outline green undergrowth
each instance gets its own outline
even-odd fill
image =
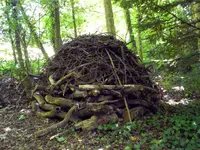
[[[22,73],[19,67],[19,64],[15,64],[13,60],[4,60],[0,59],[0,80],[1,80],[8,77],[12,77],[17,79],[21,79],[20,78],[22,74]],[[41,59],[31,60],[30,59],[31,67],[28,71],[26,67],[25,65],[25,67],[27,72],[31,73],[32,74],[39,74],[44,65],[46,61],[45,60],[40,58]]]
[[[129,150],[133,149],[140,150],[148,149],[153,150],[166,150],[170,149],[183,150],[195,150],[200,149],[200,99],[198,103],[197,99],[196,101],[186,105],[177,105],[172,108],[173,111],[167,112],[163,114],[157,113],[159,114],[154,114],[146,117],[141,120],[136,120],[131,123],[127,123],[124,125],[120,125],[119,123],[111,122],[109,124],[103,125],[98,127],[98,132],[105,136],[96,138],[96,140],[100,141],[105,145],[111,149],[117,149],[123,145],[124,150]]]

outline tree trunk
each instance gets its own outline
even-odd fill
[[[60,15],[59,6],[60,8],[59,4],[59,0],[56,0],[54,1],[55,5],[54,10],[55,16],[55,20],[54,18],[55,22],[55,46],[57,52],[58,50],[61,46],[62,45],[62,41],[60,33]]]
[[[48,55],[43,46],[42,41],[41,43],[40,39],[35,30],[35,27],[34,26],[30,21],[24,10],[24,9],[20,3],[19,7],[20,5],[20,9],[24,19],[25,19],[25,21],[28,26],[30,30],[32,35],[33,35],[38,46],[41,50],[42,54],[44,55],[45,59],[49,59]]]
[[[54,53],[56,53],[56,49],[55,38],[55,34],[56,36],[55,31],[55,16],[53,7],[48,8],[50,9],[51,13],[50,13],[51,27],[50,35],[51,37],[50,36],[51,43],[53,47]]]
[[[18,62],[17,63],[16,49],[15,45],[12,35],[13,29],[12,31],[13,27],[11,23],[9,12],[10,10],[7,9],[7,10],[4,11],[8,24],[9,29],[8,30],[9,36],[11,43],[13,54],[13,55],[15,66]],[[8,9],[10,7],[8,6],[10,6],[8,1],[6,1],[6,5]]]
[[[124,9],[124,13],[126,22],[127,28],[129,35],[129,39],[132,45],[133,50],[136,54],[136,43],[135,38],[133,34],[132,25],[131,20],[130,11],[128,7],[127,7],[125,8]]]
[[[18,13],[19,13],[17,9],[18,3],[18,1],[17,0],[13,0],[12,3],[12,7],[13,11],[12,12],[12,16],[14,20],[14,24],[15,28],[14,27],[15,33],[15,43],[18,59],[17,57],[20,67],[20,76],[23,77],[24,77],[25,73],[25,69],[24,64],[23,55],[21,50],[20,35],[20,27],[18,21]]]
[[[23,50],[25,58],[25,62],[27,71],[28,73],[32,73],[30,59],[29,61],[29,56],[27,48],[26,37],[26,33],[25,33],[27,31],[23,31],[25,32],[23,33],[21,35],[21,39],[20,37],[23,48]]]
[[[59,6],[60,8],[59,4],[59,0],[53,0],[49,8],[50,12],[51,26],[51,43],[53,47],[55,53],[56,53],[62,44],[62,41],[60,31],[60,15]]]
[[[140,9],[141,8],[137,7],[138,13],[138,17],[137,21],[138,27],[138,47],[137,45],[138,49],[138,53],[140,57],[141,61],[143,61],[143,49],[142,42],[141,31],[140,27],[141,23],[141,18],[142,20],[141,15]]]
[[[111,0],[104,0],[104,7],[105,11],[106,25],[108,33],[114,36],[116,36],[116,34],[114,22],[113,12],[112,7]]]
[[[14,41],[12,37],[12,33],[11,29],[9,29],[9,36],[11,43],[13,54],[14,61],[15,65],[18,64],[16,53],[16,49]],[[10,28],[10,26],[8,27]]]
[[[74,28],[74,33],[75,39],[77,36],[77,29],[76,22],[75,13],[74,4],[74,0],[70,0],[72,12],[72,16]]]

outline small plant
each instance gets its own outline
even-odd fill
[[[98,126],[98,130],[103,131],[107,131],[111,130],[111,131],[115,130],[119,127],[119,123],[114,122],[116,121],[111,121],[107,124],[106,124]]]
[[[130,146],[126,146],[124,150],[132,150],[132,147]]]
[[[56,137],[56,140],[59,142],[64,142],[65,140],[65,138],[63,137]]]
[[[20,120],[24,120],[25,118],[26,117],[22,114],[21,114],[18,119]]]

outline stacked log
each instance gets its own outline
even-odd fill
[[[160,91],[158,86],[154,84],[149,75],[149,70],[142,65],[138,57],[129,50],[123,42],[118,40],[111,36],[105,35],[83,35],[63,45],[55,56],[47,62],[36,86],[32,91],[32,95],[34,99],[32,107],[34,112],[39,116],[44,117],[58,117],[62,119],[62,121],[48,128],[37,132],[35,136],[42,136],[58,128],[63,127],[69,123],[67,122],[73,122],[76,129],[90,130],[95,129],[98,125],[107,123],[112,120],[118,121],[122,119],[125,121],[130,121],[138,118],[150,112],[155,112],[159,109],[157,103],[161,97]]]

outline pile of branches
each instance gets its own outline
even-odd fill
[[[137,56],[127,49],[126,45],[122,42],[109,35],[83,35],[63,45],[54,57],[47,62],[36,86],[32,91],[32,95],[35,101],[33,102],[32,107],[38,116],[47,117],[59,117],[63,119],[62,121],[46,129],[37,132],[36,136],[42,136],[58,128],[65,126],[69,121],[74,123],[75,129],[91,130],[97,127],[98,125],[106,123],[112,120],[118,121],[122,119],[125,121],[130,121],[138,118],[149,112],[155,112],[159,109],[157,103],[160,99],[160,93],[159,89],[152,81],[149,76],[149,70],[144,67]]]

